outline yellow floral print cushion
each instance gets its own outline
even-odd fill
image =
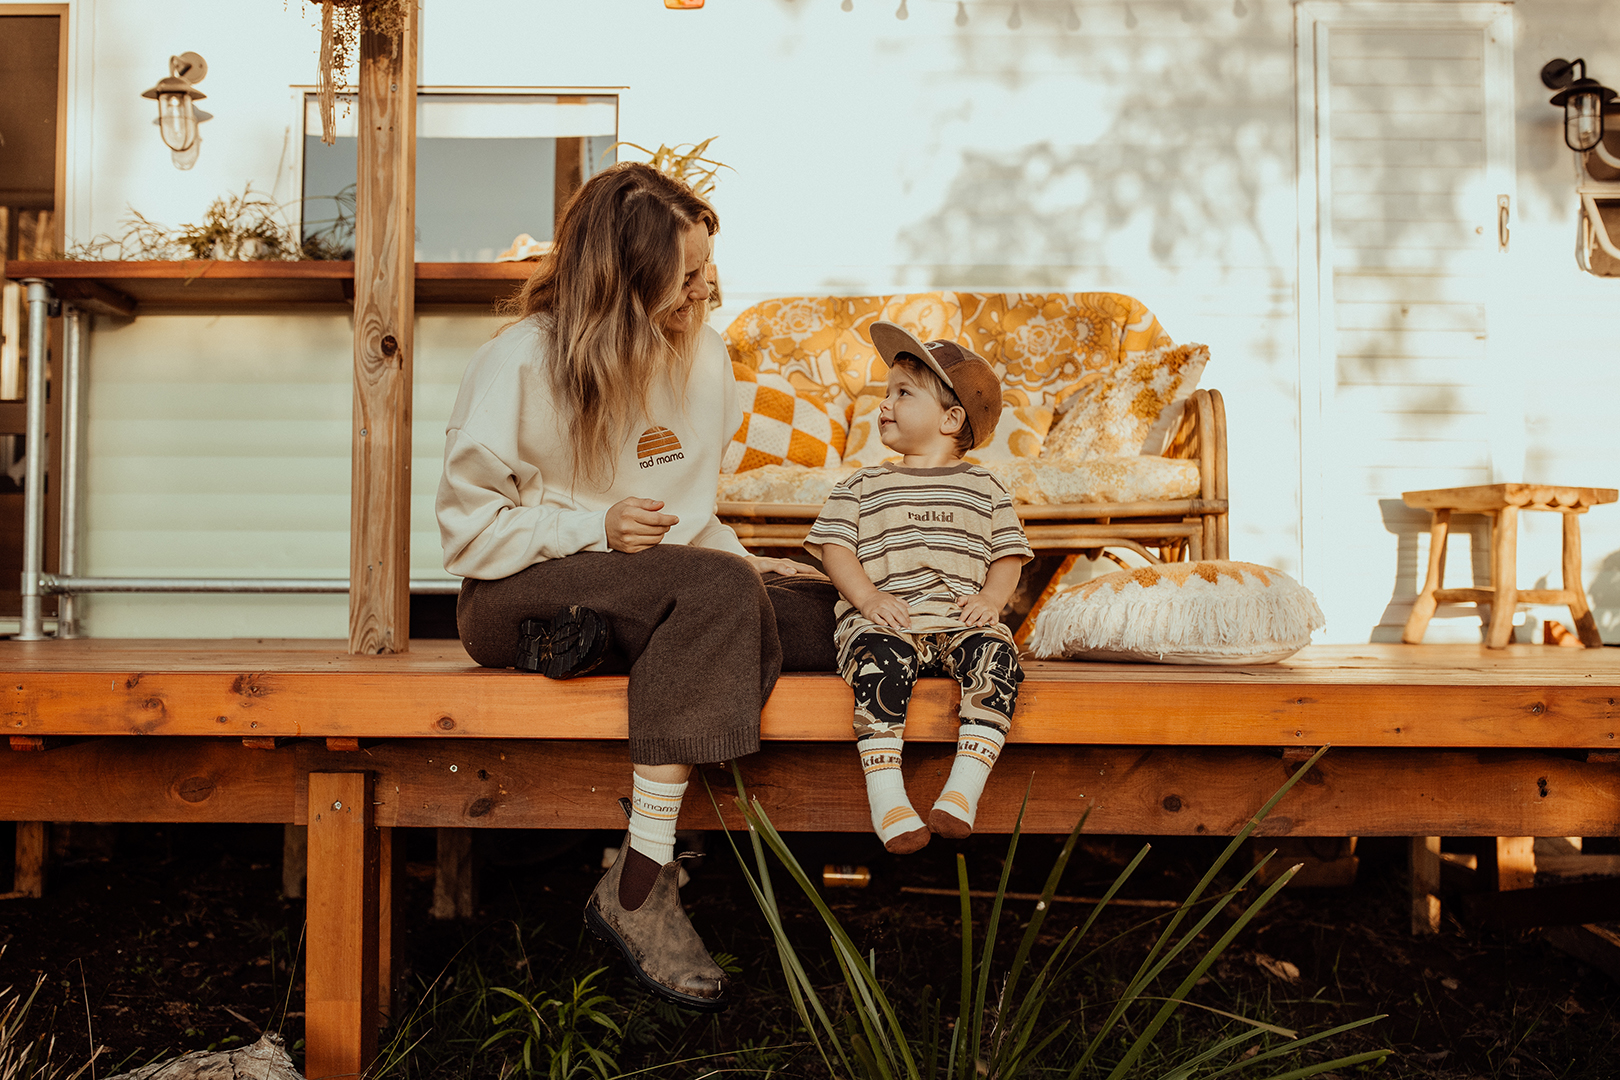
[[[960,311],[962,341],[986,359],[1002,377],[1005,397],[1009,404],[1058,406],[1088,373],[1112,370],[1126,354],[1172,344],[1152,313],[1135,298],[1112,293],[1049,294],[992,294],[950,293]]]
[[[850,421],[842,462],[857,467],[866,467],[892,460],[899,460],[900,456],[880,442],[878,427],[878,414],[882,399],[879,395],[864,394],[856,399]]]
[[[742,424],[723,453],[721,473],[734,473],[774,464],[791,463],[818,468],[839,465],[846,437],[842,423],[831,415],[825,401],[813,391],[800,391],[780,374],[756,371],[742,364],[733,364],[744,415]]]
[[[977,464],[1036,458],[1040,454],[1043,440],[1052,422],[1054,413],[1051,408],[1038,406],[1016,407],[1004,404],[995,434],[990,442],[965,456],[965,460]],[[878,430],[878,413],[882,397],[864,393],[856,400],[842,457],[842,463],[863,467],[898,459],[899,455],[881,443]]]
[[[1137,456],[1105,461],[1071,462],[1022,459],[990,463],[985,466],[1012,493],[1015,503],[1037,505],[1131,502],[1196,497],[1201,487],[1197,461]],[[837,467],[817,469],[794,465],[771,465],[719,477],[717,498],[722,502],[759,502],[817,504],[825,501],[834,485],[857,468],[847,461]]]
[[[1033,459],[1039,456],[1045,436],[1052,423],[1054,412],[1049,406],[1014,406],[1005,403],[994,435],[990,442],[965,455],[965,460],[977,464],[988,464],[1019,459]]]
[[[877,319],[897,322],[925,340],[943,338],[962,342],[987,359],[1002,377],[1007,401],[1016,406],[1058,406],[1087,372],[1110,370],[1128,356],[1172,343],[1152,313],[1135,298],[1111,293],[1047,294],[992,294],[936,292],[862,297],[791,297],[765,301],[742,312],[724,332],[733,359],[754,369],[780,373],[800,389],[819,389],[833,407],[851,407],[858,396],[875,391],[886,380],[886,368],[864,334]]]
[[[1042,457],[1058,460],[1083,461],[1162,452],[1167,437],[1181,411],[1183,402],[1192,393],[1209,358],[1206,345],[1166,346],[1128,355],[1122,364],[1082,390],[1078,401],[1049,432]]]

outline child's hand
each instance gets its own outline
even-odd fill
[[[857,606],[862,616],[875,624],[895,629],[909,629],[909,606],[900,598],[890,593],[877,591],[866,602]]]
[[[957,598],[956,605],[961,610],[963,622],[969,626],[990,626],[999,620],[1001,606],[986,598],[983,592]]]

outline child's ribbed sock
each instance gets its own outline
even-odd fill
[[[899,737],[872,736],[861,739],[857,744],[865,779],[873,826],[888,851],[897,854],[913,853],[928,843],[930,835],[927,827],[911,805],[906,793],[901,766],[903,739]]]
[[[619,891],[620,905],[627,910],[635,910],[641,906],[665,863],[673,862],[676,825],[682,799],[687,783],[671,784],[656,782],[634,773],[629,829],[630,843],[621,872]]]
[[[979,800],[986,780],[1004,744],[1006,734],[992,726],[975,723],[963,723],[959,729],[958,746],[952,768],[943,790],[930,812],[928,823],[932,831],[949,839],[961,839],[971,835]]]

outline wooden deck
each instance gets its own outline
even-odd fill
[[[1620,650],[1384,644],[1310,647],[1281,664],[1238,667],[1028,662],[1011,739],[1012,743],[1168,746],[1283,746],[1620,749]],[[0,727],[12,736],[169,736],[409,739],[624,739],[626,678],[608,676],[555,683],[526,673],[477,668],[456,642],[417,642],[407,654],[352,657],[338,641],[0,641]],[[766,741],[847,742],[851,691],[836,675],[792,674],[783,677],[762,718]],[[919,685],[907,734],[910,741],[954,741],[956,688],[948,679],[928,679]]]
[[[308,1055],[329,1073],[358,1070],[374,1053],[375,1019],[394,976],[397,826],[623,828],[615,798],[627,789],[625,678],[600,676],[567,682],[474,667],[457,644],[419,642],[407,655],[352,657],[340,641],[0,641],[1,719],[12,752],[0,751],[0,818],[22,821],[284,822],[308,826],[308,1001]],[[1009,831],[1027,783],[1034,782],[1026,829],[1064,833],[1087,807],[1094,833],[1233,835],[1317,745],[1335,747],[1263,823],[1262,835],[1406,835],[1427,869],[1413,880],[1438,878],[1438,836],[1620,836],[1620,650],[1538,647],[1364,645],[1309,648],[1283,664],[1237,668],[1029,663],[1011,738],[981,803],[980,832]],[[764,750],[740,762],[751,791],[785,831],[864,831],[870,828],[857,758],[850,744],[850,691],[835,675],[784,675],[763,715]],[[955,739],[955,683],[933,678],[919,685],[908,730],[907,784],[924,799],[945,779]],[[684,827],[716,828],[716,811],[699,785],[683,805]],[[724,769],[705,769],[730,827],[740,826]],[[1414,927],[1434,923],[1438,901],[1414,886]]]
[[[1011,738],[985,800],[980,830],[1009,830],[1026,781],[1036,784],[1027,828],[1062,833],[1088,805],[1096,831],[1159,834],[1232,834],[1309,747],[1334,746],[1314,776],[1266,826],[1268,833],[1304,835],[1609,835],[1620,831],[1620,651],[1518,646],[1313,646],[1282,664],[1230,668],[1030,662]],[[339,641],[0,641],[0,722],[14,750],[49,748],[47,753],[0,753],[0,819],[41,820],[307,822],[307,777],[311,772],[365,771],[377,778],[376,825],[618,828],[623,820],[601,781],[626,774],[625,678],[608,676],[563,682],[473,666],[457,643],[420,643],[406,655],[351,657]],[[784,830],[865,831],[869,824],[850,734],[851,691],[834,675],[784,675],[763,715],[764,751],[742,761],[746,777]],[[920,790],[943,780],[956,734],[954,682],[927,678],[913,701],[905,771]],[[688,800],[682,823],[694,829],[719,825],[706,799]],[[812,802],[802,776],[839,777]],[[729,776],[711,769],[711,780],[729,789]]]

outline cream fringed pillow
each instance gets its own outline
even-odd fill
[[[1041,456],[1074,461],[1084,461],[1142,454],[1160,455],[1189,395],[1194,391],[1209,357],[1207,345],[1187,344],[1128,354],[1118,366],[1079,392],[1078,401],[1050,431]]]
[[[1053,409],[1042,406],[1015,407],[1005,404],[991,442],[965,455],[965,460],[975,464],[990,464],[1038,457],[1053,417]],[[855,402],[843,453],[842,463],[864,467],[899,459],[899,455],[881,443],[878,432],[878,412],[882,399],[875,395],[862,395]]]
[[[1059,591],[1041,607],[1028,647],[1039,658],[1200,664],[1260,664],[1281,661],[1309,643],[1312,632],[1326,623],[1313,594],[1281,571],[1243,562],[1211,560],[1158,565],[1114,573]]]
[[[722,474],[742,472],[768,465],[791,463],[817,468],[839,466],[846,439],[843,423],[833,416],[824,400],[796,389],[786,377],[768,372],[758,372],[744,364],[732,362],[744,419],[725,451],[721,466]]]

